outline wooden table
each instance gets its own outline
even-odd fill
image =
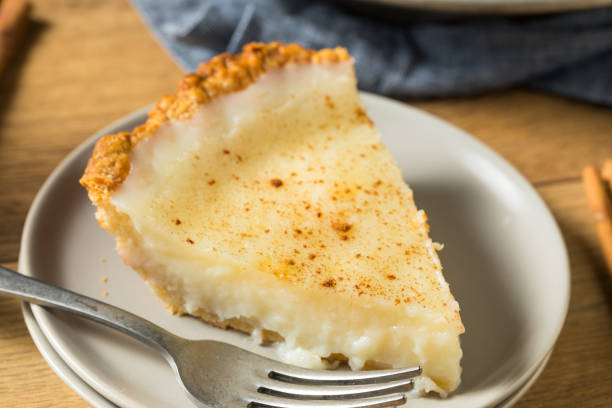
[[[29,206],[42,182],[67,153],[92,133],[130,111],[157,100],[160,95],[174,90],[182,72],[153,39],[133,9],[124,0],[48,0],[35,2],[28,40],[9,69],[0,78],[0,263],[16,269],[21,230]],[[612,405],[612,291],[584,197],[579,177],[581,168],[588,163],[600,163],[612,154],[612,109],[574,102],[526,90],[510,90],[473,98],[431,101],[412,101],[413,105],[438,115],[474,135],[502,155],[529,179],[553,211],[562,230],[569,250],[572,270],[572,299],[566,323],[549,364],[536,384],[519,403],[517,407],[608,407]],[[86,403],[49,368],[34,345],[24,325],[19,301],[0,296],[0,407],[86,407]]]

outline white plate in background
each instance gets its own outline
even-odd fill
[[[389,6],[411,10],[421,10],[435,12],[462,13],[467,14],[535,14],[588,9],[612,5],[612,0],[342,0],[346,3],[358,8],[365,5],[370,6]]]

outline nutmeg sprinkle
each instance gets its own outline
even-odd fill
[[[270,183],[273,187],[277,188],[281,188],[279,187],[283,186],[283,181],[277,178],[274,178],[270,180]]]
[[[322,284],[323,287],[334,288],[336,285],[336,281],[333,279],[329,279],[325,281]]]
[[[332,224],[332,228],[337,231],[342,232],[347,232],[352,229],[352,225],[344,222],[333,222]]]

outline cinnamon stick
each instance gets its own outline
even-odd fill
[[[24,35],[27,24],[30,11],[30,4],[24,0],[0,0],[0,74],[6,68],[12,56],[18,48]]]
[[[600,176],[595,166],[588,166],[583,169],[582,178],[588,203],[594,219],[597,233],[610,276],[612,277],[612,208],[609,195]]]
[[[611,191],[612,191],[612,158],[607,158],[604,162],[601,173],[603,179],[607,181],[608,184]]]

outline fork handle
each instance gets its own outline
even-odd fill
[[[103,302],[94,299],[41,281],[0,266],[0,294],[5,294],[32,303],[65,311],[94,320],[100,323],[120,331],[146,344],[163,352],[167,357],[168,349],[182,340],[182,339],[170,333],[158,326],[129,312]]]

